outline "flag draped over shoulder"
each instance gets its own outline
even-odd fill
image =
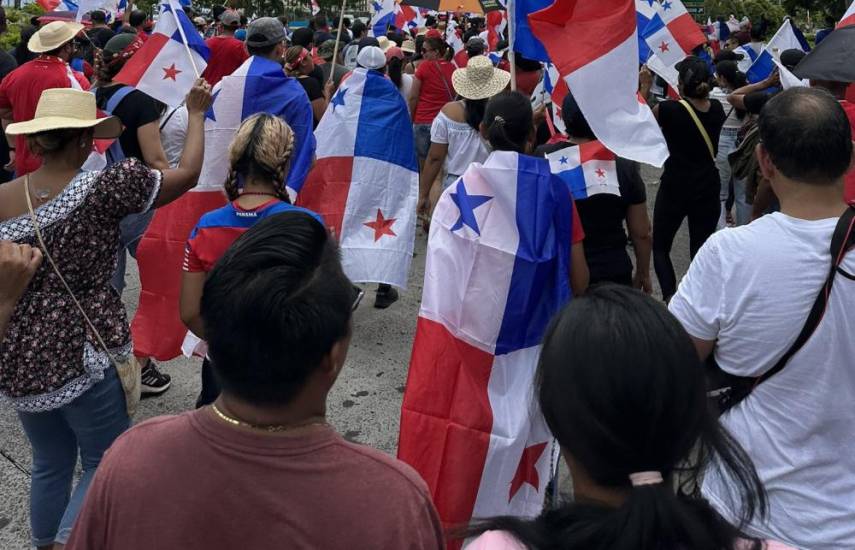
[[[258,112],[266,112],[279,116],[288,122],[295,134],[295,143],[287,184],[291,193],[299,191],[310,168],[315,148],[315,139],[312,133],[312,111],[304,90],[296,80],[286,76],[278,63],[260,57],[251,57],[231,75],[223,78],[214,89],[214,102],[206,115],[205,148],[202,174],[196,187],[174,202],[157,210],[152,222],[140,242],[137,252],[140,273],[141,289],[139,306],[132,323],[135,353],[139,356],[151,356],[163,361],[179,356],[187,331],[179,316],[178,301],[180,294],[181,268],[186,240],[202,214],[226,204],[222,188],[229,170],[228,147],[241,121]]]
[[[593,2],[578,0],[557,0],[547,8],[529,15],[529,23],[534,34],[545,47],[551,59],[579,106],[597,138],[608,148],[623,157],[656,166],[662,166],[669,154],[663,135],[649,107],[638,99],[638,41],[636,29],[636,8],[634,0],[600,0]],[[577,47],[567,48],[568,40],[572,40]]]
[[[161,4],[159,19],[152,34],[143,46],[122,68],[113,80],[129,85],[174,108],[182,103],[197,77],[206,67],[210,52],[204,41],[199,35],[194,26],[178,3],[172,0]]]
[[[471,518],[508,514],[530,516],[540,513],[552,462],[551,435],[532,397],[532,382],[547,321],[570,299],[569,277],[573,207],[568,187],[550,172],[547,160],[496,150],[483,165],[475,163],[441,195],[433,215],[427,249],[424,289],[402,409],[398,457],[413,466],[427,482],[444,525],[466,524]]]
[[[344,271],[354,282],[381,282],[405,288],[413,251],[415,232],[415,213],[418,194],[418,167],[407,107],[397,88],[381,73],[357,67],[339,86],[315,132],[317,143],[317,160],[298,198],[297,204],[319,213],[339,240]]]

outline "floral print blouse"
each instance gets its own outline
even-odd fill
[[[131,352],[131,338],[126,313],[120,297],[109,283],[115,268],[119,243],[119,223],[125,216],[150,210],[160,190],[161,173],[150,169],[137,159],[129,158],[100,172],[81,172],[53,199],[35,209],[45,244],[61,272],[112,354],[123,357]],[[0,348],[0,398],[21,411],[36,412],[55,409],[71,402],[101,380],[111,363],[46,259],[40,267],[16,308]],[[25,214],[0,222],[0,239],[39,246],[29,214]]]

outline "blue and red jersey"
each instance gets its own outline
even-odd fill
[[[277,199],[272,199],[252,209],[243,209],[235,201],[203,215],[191,233],[186,244],[183,270],[187,272],[207,272],[212,270],[214,265],[234,241],[259,221],[273,214],[292,211],[306,212],[324,224],[319,215],[307,209],[297,207]]]

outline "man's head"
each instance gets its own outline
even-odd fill
[[[472,36],[466,43],[466,51],[469,58],[484,54],[487,48],[486,44],[480,37],[476,36]]]
[[[222,31],[226,34],[233,34],[240,26],[240,14],[233,10],[227,10],[221,14],[219,19]]]
[[[129,25],[141,31],[146,22],[147,18],[147,14],[141,10],[136,9],[131,12],[129,19]]]
[[[783,66],[792,72],[806,55],[806,53],[800,49],[796,48],[788,49],[780,53],[780,61]]]
[[[201,305],[201,310],[209,352],[216,376],[225,393],[253,405],[273,407],[287,405],[310,384],[325,394],[333,384],[344,362],[349,344],[351,310],[355,290],[342,270],[337,247],[322,224],[310,215],[300,212],[288,212],[271,216],[259,222],[233,244],[212,270],[205,283]]]
[[[597,139],[572,94],[568,92],[563,101],[562,106],[562,119],[565,125],[567,135],[573,138],[584,140],[593,140]]]
[[[336,48],[336,42],[333,38],[333,40],[328,40],[322,43],[318,48],[318,55],[327,62],[331,62],[333,58]],[[337,53],[340,54],[343,49],[343,44],[339,42]]]
[[[72,58],[75,50],[74,37],[83,29],[83,25],[77,23],[61,21],[54,21],[42,27],[30,37],[27,43],[27,48],[33,53],[50,55],[68,61]]]
[[[357,21],[353,23],[351,30],[353,36],[353,40],[357,41],[367,35],[367,26],[361,20],[357,20]]]
[[[757,155],[762,175],[774,184],[785,178],[796,183],[814,185],[833,185],[839,182],[850,167],[853,150],[851,128],[845,112],[832,95],[825,90],[797,87],[785,91],[769,99],[761,112],[759,120],[760,143],[757,148]]]
[[[301,46],[307,49],[311,50],[313,43],[314,33],[309,27],[303,27],[293,30],[290,41],[292,46]]]
[[[318,14],[313,18],[312,23],[315,31],[327,31],[329,27],[328,22],[326,16],[322,14]]]
[[[95,10],[90,12],[89,16],[91,21],[93,25],[101,26],[106,25],[106,12],[99,10]]]
[[[271,17],[262,17],[252,21],[247,27],[246,38],[246,46],[247,50],[250,55],[263,57],[276,61],[281,61],[286,48],[285,43],[286,37],[284,28],[278,19]]]

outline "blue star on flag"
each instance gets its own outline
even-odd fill
[[[673,3],[668,0],[666,0],[662,3],[663,11],[666,11],[672,8],[672,4]]]
[[[334,112],[336,106],[345,106],[344,96],[347,90],[346,87],[338,90],[331,100],[331,104],[333,107]]]
[[[559,160],[560,164],[568,164],[568,159],[566,156],[562,156]]]
[[[475,209],[492,199],[492,197],[481,195],[468,195],[462,179],[460,179],[457,186],[457,192],[449,194],[460,211],[460,217],[450,229],[452,232],[462,228],[464,225],[470,227],[480,236],[480,230],[474,212]]]
[[[211,105],[205,114],[205,118],[216,122],[216,119],[214,111],[214,105],[221,90],[217,90],[212,97]]]

